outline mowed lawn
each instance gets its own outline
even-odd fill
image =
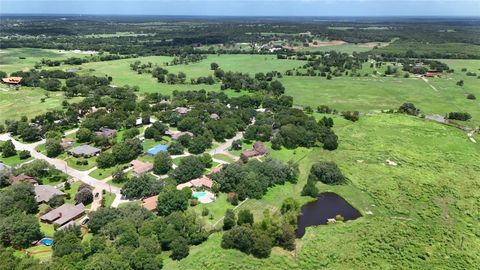
[[[299,162],[301,175],[298,183],[272,187],[261,200],[250,200],[241,207],[251,209],[257,218],[266,209],[277,211],[286,197],[293,197],[302,202],[309,199],[299,196],[312,163],[322,160],[336,162],[348,179],[348,184],[340,186],[318,185],[320,192],[331,191],[338,193],[360,211],[364,217],[341,224],[310,227],[302,239],[297,240],[297,252],[287,252],[276,247],[268,259],[257,259],[235,250],[225,250],[220,247],[221,233],[214,234],[205,243],[192,248],[188,257],[178,262],[168,259],[164,261],[166,269],[388,269],[394,261],[406,269],[472,269],[480,259],[480,238],[475,236],[480,233],[476,216],[480,203],[478,199],[478,172],[480,168],[480,145],[471,143],[460,130],[418,118],[401,115],[381,114],[363,117],[356,124],[335,118],[335,130],[339,138],[340,148],[331,152],[318,148],[290,150],[295,152],[294,158]],[[283,149],[270,154],[275,157],[287,157]],[[397,166],[386,165],[387,159],[397,162]]]

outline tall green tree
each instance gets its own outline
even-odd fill
[[[154,167],[153,169],[155,174],[160,175],[162,175],[167,173],[171,170],[173,162],[168,152],[166,152],[160,151],[162,152],[157,153],[154,160]]]
[[[188,206],[188,201],[189,199],[182,190],[178,190],[173,187],[167,187],[159,193],[158,197],[157,206],[157,213],[162,216],[167,216],[176,211],[185,211]]]

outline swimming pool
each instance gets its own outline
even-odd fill
[[[154,156],[159,152],[164,152],[168,151],[168,146],[163,144],[160,144],[148,150],[147,153],[149,155]]]
[[[39,243],[44,245],[49,246],[53,245],[54,241],[53,239],[46,238],[42,238],[44,239],[39,240]]]
[[[207,193],[205,192],[196,192],[192,194],[195,198],[200,198],[206,196]]]

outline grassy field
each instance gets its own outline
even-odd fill
[[[19,120],[22,116],[33,117],[39,114],[56,109],[61,109],[61,103],[65,98],[62,92],[49,92],[47,98],[46,95],[47,91],[39,88],[22,87],[17,90],[1,84],[0,87],[0,123],[2,123],[8,119],[14,119]],[[74,98],[72,99],[67,99],[70,103],[78,102],[82,98]],[[46,99],[42,102],[42,98]],[[24,105],[28,103],[28,107]]]
[[[480,97],[480,78],[465,75],[460,68],[466,68],[471,71],[477,71],[480,67],[480,60],[442,60],[455,69],[455,73],[438,78],[429,78],[427,83],[420,78],[370,77],[335,77],[330,80],[320,77],[285,77],[281,79],[286,89],[286,94],[294,97],[294,103],[299,105],[315,107],[319,105],[327,105],[340,111],[350,110],[365,111],[363,112],[398,108],[403,102],[412,102],[426,114],[438,114],[443,115],[452,111],[464,111],[472,114],[472,125],[478,125],[480,121],[479,99],[475,100],[465,99],[468,92]],[[463,88],[456,85],[457,80],[465,80]]]
[[[42,58],[53,60],[59,60],[66,59],[70,57],[83,57],[84,55],[75,54],[71,52],[61,53],[56,50],[41,49],[33,48],[11,48],[9,49],[0,49],[0,70],[10,73],[16,71],[22,70],[29,69],[33,68],[36,63],[40,62]]]
[[[156,79],[151,77],[151,74],[138,74],[130,69],[130,63],[137,61],[144,63],[150,62],[157,65],[162,66],[173,73],[184,72],[187,76],[187,83],[192,78],[203,76],[213,75],[213,71],[210,70],[210,63],[215,62],[225,71],[231,71],[246,72],[252,75],[258,72],[267,72],[275,70],[282,72],[301,65],[305,62],[296,60],[277,60],[275,56],[267,55],[209,55],[207,59],[199,62],[186,65],[165,66],[166,63],[172,60],[172,57],[160,56],[143,57],[132,59],[126,59],[104,62],[97,62],[87,63],[83,65],[80,74],[88,74],[100,76],[108,75],[113,77],[112,83],[119,86],[128,85],[135,85],[139,86],[141,91],[146,92],[160,92],[165,94],[169,94],[175,90],[195,90],[204,89],[209,91],[220,90],[220,84],[210,85],[192,85],[188,83],[184,84],[171,85],[162,83],[158,83]],[[68,69],[68,66],[63,67]]]
[[[192,249],[189,257],[179,262],[165,261],[165,269],[315,269],[319,268],[340,269],[390,269],[393,262],[405,269],[472,269],[480,261],[479,254],[480,248],[479,227],[472,225],[478,223],[479,195],[478,172],[480,168],[480,145],[469,142],[461,131],[436,123],[408,116],[379,114],[372,116],[366,116],[356,123],[335,119],[335,128],[340,140],[339,150],[330,152],[319,149],[297,149],[294,155],[283,150],[270,153],[273,157],[287,159],[293,158],[299,161],[301,175],[297,185],[288,184],[271,188],[262,200],[249,200],[243,207],[251,209],[257,218],[264,209],[277,210],[285,198],[292,197],[305,201],[309,199],[299,196],[311,164],[320,160],[331,160],[336,162],[348,178],[348,184],[341,186],[318,185],[321,192],[332,191],[341,195],[362,213],[365,217],[338,225],[310,227],[304,237],[298,241],[296,253],[290,253],[274,248],[270,259],[260,260],[233,250],[220,249],[221,234],[212,235],[206,243]],[[398,166],[386,165],[386,158],[397,162]],[[371,211],[373,215],[366,215],[366,211]]]

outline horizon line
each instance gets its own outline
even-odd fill
[[[86,13],[1,13],[0,11],[0,16],[21,16],[26,15],[30,16],[34,15],[43,16],[116,16],[120,17],[133,16],[144,16],[179,17],[228,17],[273,18],[480,18],[480,15],[383,15],[379,16],[375,15],[331,15],[327,16],[323,15],[319,16],[311,15],[205,15],[183,14],[170,15],[168,14],[112,14],[104,13],[106,14]]]

